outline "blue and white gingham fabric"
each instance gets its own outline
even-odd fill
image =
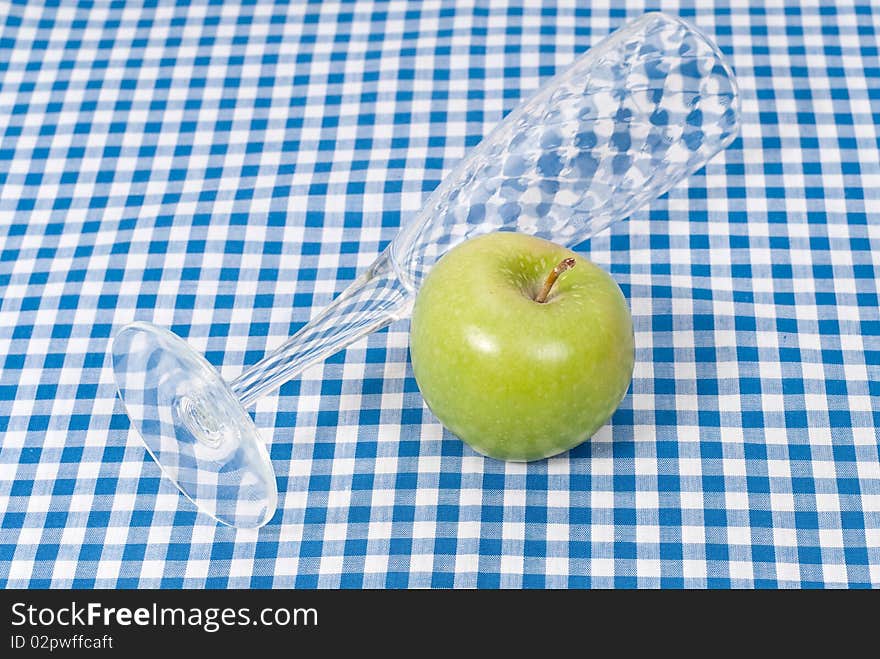
[[[880,9],[866,1],[760,7],[702,2],[315,2],[276,5],[251,2],[65,2],[0,4],[0,587],[880,587],[880,324],[877,277],[880,260]],[[143,450],[115,394],[107,343],[122,325],[137,318],[169,326],[231,378],[293,332],[368,265],[468,148],[545,79],[623,22],[653,8],[682,15],[714,37],[737,71],[743,94],[743,133],[731,148],[662,199],[578,248],[618,279],[633,308],[637,357],[633,385],[610,425],[572,453],[526,466],[484,459],[443,430],[421,401],[410,367],[406,321],[361,341],[257,404],[255,413],[279,475],[280,509],[272,523],[257,532],[217,526],[181,497]]]

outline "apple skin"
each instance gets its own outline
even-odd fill
[[[610,275],[583,257],[552,242],[515,232],[497,232],[470,239],[446,253],[428,274],[417,294],[411,324],[411,355],[415,377],[426,404],[443,425],[481,454],[501,460],[528,461],[545,458],[571,449],[591,437],[612,416],[630,385],[634,363],[634,339],[631,315],[623,293]],[[534,301],[550,272],[566,257],[576,258],[576,266],[560,275],[544,304]]]

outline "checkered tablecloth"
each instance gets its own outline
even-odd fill
[[[869,3],[771,4],[766,9],[718,2],[449,2],[174,3],[0,2],[0,587],[880,587],[880,319],[877,278],[880,257],[880,10]],[[160,473],[136,437],[115,394],[108,343],[120,326],[138,318],[172,328],[231,378],[301,326],[374,259],[464,153],[545,79],[619,25],[651,8],[682,15],[714,37],[736,70],[743,94],[743,129],[731,148],[662,199],[577,248],[614,275],[633,307],[637,356],[633,385],[610,424],[572,453],[528,465],[485,460],[441,428],[421,400],[409,362],[407,321],[368,337],[257,403],[254,419],[270,444],[281,496],[277,517],[260,531],[235,531],[199,514]]]

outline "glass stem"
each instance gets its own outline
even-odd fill
[[[348,286],[333,302],[283,344],[230,383],[230,387],[246,409],[260,398],[272,392],[313,364],[324,360],[360,338],[385,326],[409,313],[415,293],[400,280],[390,261],[390,249],[386,249],[369,269]]]

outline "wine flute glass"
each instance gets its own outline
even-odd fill
[[[120,397],[148,452],[185,496],[218,521],[238,528],[255,528],[266,524],[276,511],[278,492],[270,457],[246,408],[306,369],[367,334],[409,314],[419,285],[438,258],[462,241],[492,231],[520,231],[572,247],[654,199],[700,167],[734,140],[739,124],[738,92],[733,74],[714,44],[686,21],[653,12],[632,21],[578,57],[574,63],[506,117],[445,179],[415,218],[405,226],[374,263],[321,312],[282,345],[229,383],[200,355],[170,331],[139,321],[121,329],[112,345],[113,367]]]

